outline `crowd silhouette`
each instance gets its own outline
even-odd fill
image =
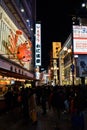
[[[35,123],[37,123],[38,119],[38,113],[37,108],[40,107],[41,107],[43,116],[47,114],[49,108],[49,111],[53,110],[52,111],[57,114],[58,120],[61,120],[61,115],[64,113],[66,113],[70,115],[70,118],[72,126],[72,130],[84,130],[84,115],[83,113],[84,111],[87,107],[87,89],[85,85],[85,87],[81,85],[75,86],[57,86],[57,85],[53,87],[52,85],[42,85],[44,86],[39,86],[31,88],[26,87],[26,89],[23,85],[20,90],[18,87],[10,88],[12,87],[10,87],[5,95],[6,108],[6,112],[8,112],[17,107],[22,114],[25,119],[26,120],[30,121],[34,124]]]

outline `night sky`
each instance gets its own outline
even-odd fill
[[[62,44],[63,45],[66,40],[71,32],[72,28],[72,16],[77,14],[79,9],[80,9],[81,5],[81,1],[83,0],[63,0],[59,1],[55,0],[54,1],[48,0],[37,0],[36,7],[36,20],[41,22],[41,36],[42,52],[42,67],[46,68],[49,64],[50,51],[52,47],[52,42],[61,42]]]

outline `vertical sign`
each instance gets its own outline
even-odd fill
[[[41,24],[36,24],[35,28],[36,30],[35,35],[36,33],[35,46],[35,65],[37,66],[41,66]]]
[[[53,58],[59,58],[59,52],[61,49],[61,42],[54,42],[52,43],[53,47]]]

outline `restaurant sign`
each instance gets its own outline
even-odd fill
[[[41,24],[36,24],[35,30],[36,28],[36,32],[35,35],[36,33],[35,46],[35,65],[37,66],[41,66]]]

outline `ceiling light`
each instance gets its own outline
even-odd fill
[[[29,19],[28,19],[25,21],[29,23]]]
[[[84,3],[82,3],[82,7],[85,7],[87,5]]]
[[[24,12],[24,9],[22,7],[21,12]]]
[[[31,28],[31,31],[33,31],[33,28]]]

